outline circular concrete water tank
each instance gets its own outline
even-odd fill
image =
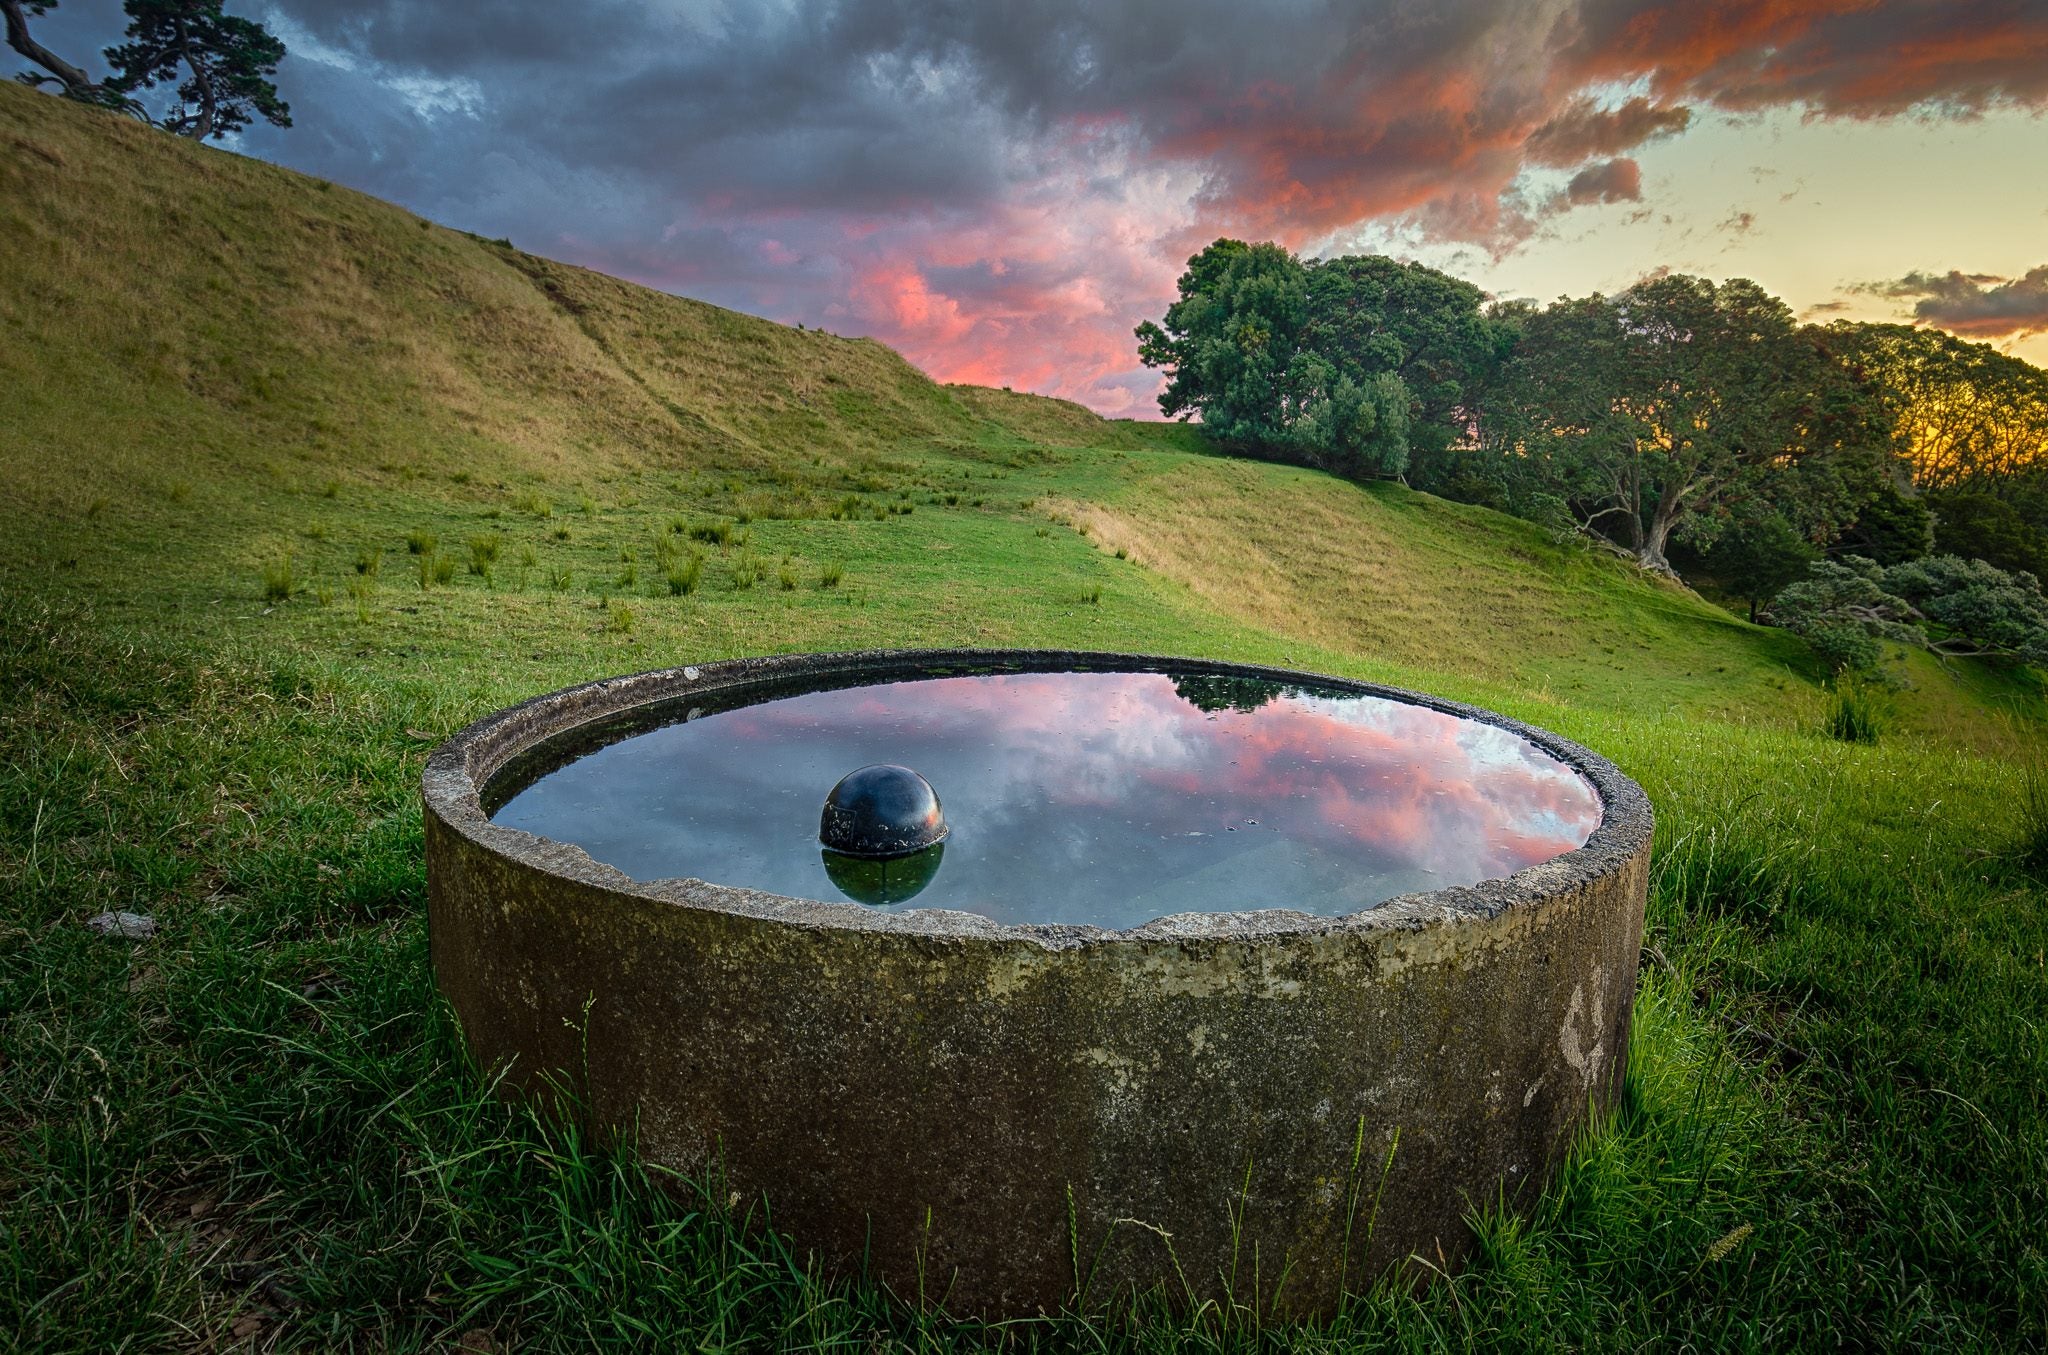
[[[1341,918],[1284,911],[1178,914],[1129,929],[999,923],[972,913],[931,909],[885,912],[692,879],[638,881],[570,846],[491,822],[485,804],[548,747],[810,685],[897,681],[964,673],[1165,672],[1189,661],[1059,651],[917,651],[732,660],[591,683],[511,707],[456,734],[431,757],[423,782],[433,968],[475,1055],[517,1091],[567,1077],[597,1131],[635,1130],[641,1155],[689,1174],[716,1166],[732,1190],[768,1199],[774,1224],[841,1273],[857,1269],[960,1313],[1003,1315],[1099,1305],[1136,1286],[1196,1300],[1225,1294],[1284,1314],[1318,1314],[1412,1256],[1455,1262],[1470,1246],[1464,1218],[1474,1206],[1528,1203],[1621,1084],[1644,915],[1653,815],[1643,791],[1601,756],[1543,731],[1425,695],[1268,668],[1202,663],[1204,673],[1269,682],[1300,681],[1414,704],[1506,729],[1575,771],[1598,793],[1600,820],[1582,846],[1497,880],[1395,898]]]

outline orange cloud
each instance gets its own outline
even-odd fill
[[[1618,158],[1587,167],[1572,177],[1565,190],[1567,199],[1574,204],[1638,201],[1641,197],[1641,179],[1639,165],[1634,159]]]
[[[1578,97],[1530,134],[1523,146],[1527,159],[1535,164],[1568,168],[1601,157],[1612,157],[1652,139],[1682,132],[1690,123],[1691,111],[1688,107],[1661,105],[1639,96],[1615,108],[1605,110],[1589,97]]]
[[[1107,414],[1151,415],[1159,377],[1137,365],[1131,327],[1164,311],[1185,258],[1220,234],[1270,239],[1298,249],[1366,222],[1402,223],[1429,237],[1509,252],[1555,214],[1588,205],[1641,201],[1652,191],[1629,150],[1686,131],[1700,109],[1800,108],[1820,117],[1967,116],[2001,105],[2048,107],[2048,6],[2000,0],[1577,0],[1558,9],[1489,0],[1457,10],[1407,0],[1386,11],[1233,17],[1224,37],[1193,23],[1171,44],[1114,7],[1047,18],[1068,54],[1014,51],[1016,23],[970,12],[920,47],[937,78],[905,87],[975,89],[974,126],[988,125],[984,183],[950,201],[933,183],[893,162],[907,186],[878,207],[858,184],[836,189],[775,171],[773,195],[708,186],[697,230],[751,243],[731,267],[650,263],[634,275],[683,282],[720,300],[883,339],[940,379],[1014,386],[1077,399]],[[1944,280],[1921,300],[1927,317],[1977,334],[2034,332],[2032,274],[1964,294]],[[933,147],[900,130],[904,159],[927,164]],[[960,125],[936,129],[956,152]]]

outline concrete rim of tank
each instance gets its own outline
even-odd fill
[[[733,659],[604,679],[559,690],[502,710],[458,731],[435,750],[422,776],[425,809],[452,830],[479,846],[543,871],[596,888],[808,928],[836,928],[937,938],[1021,941],[1056,950],[1136,940],[1255,940],[1269,936],[1373,932],[1488,919],[1517,908],[1531,908],[1611,872],[1640,851],[1654,828],[1646,793],[1610,761],[1575,742],[1487,710],[1403,689],[1305,671],[1172,656],[1057,650],[934,649],[861,651]],[[852,902],[810,900],[689,878],[641,881],[593,859],[579,847],[493,824],[482,809],[481,791],[512,759],[546,739],[656,703],[774,683],[852,676],[881,681],[982,674],[1079,671],[1142,672],[1192,671],[1281,682],[1303,682],[1407,703],[1502,728],[1532,743],[1585,778],[1601,800],[1602,820],[1583,846],[1508,876],[1472,885],[1398,896],[1372,908],[1335,918],[1282,909],[1174,914],[1123,930],[1077,925],[1001,924],[979,914],[934,908],[882,913]]]

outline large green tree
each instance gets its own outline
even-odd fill
[[[1779,511],[1758,500],[1741,505],[1704,560],[1723,588],[1747,601],[1750,621],[1757,622],[1760,604],[1776,595],[1782,589],[1804,577],[1809,566],[1820,553]]]
[[[1882,456],[1891,436],[1882,409],[1869,391],[1830,354],[1820,334],[1800,327],[1785,304],[1748,279],[1720,283],[1680,274],[1648,279],[1618,295],[1565,299],[1526,318],[1513,366],[1513,394],[1494,417],[1506,419],[1527,473],[1570,505],[1581,526],[1621,542],[1645,567],[1670,573],[1667,549],[1675,533],[1710,546],[1731,501],[1753,496],[1770,480],[1789,484],[1789,472],[1807,458],[1870,462]],[[1823,536],[1836,524],[1822,523],[1814,533]]]
[[[1380,256],[1347,256],[1312,262],[1307,266],[1309,309],[1301,343],[1361,388],[1377,384],[1381,390],[1406,398],[1407,441],[1413,449],[1434,452],[1471,436],[1475,395],[1498,356],[1495,330],[1484,308],[1486,298],[1477,286],[1433,269]]]
[[[227,14],[221,0],[126,0],[127,41],[103,53],[114,72],[103,82],[41,45],[31,34],[28,21],[57,7],[58,0],[0,0],[9,46],[41,68],[42,73],[26,72],[20,77],[29,84],[58,84],[66,98],[130,111],[170,131],[199,140],[224,137],[260,118],[280,127],[291,126],[289,108],[270,79],[285,54],[284,44],[261,23]],[[175,101],[161,119],[149,118],[137,91],[171,85]]]
[[[1838,553],[1860,555],[1884,566],[1926,557],[1935,550],[1934,517],[1924,499],[1910,492],[1909,488],[1887,480],[1877,485],[1873,493],[1858,506],[1855,518],[1832,545]]]
[[[1949,493],[1929,496],[1933,508],[1935,546],[1939,553],[1984,561],[2002,570],[2027,572],[2038,576],[2048,572],[2048,536],[2027,521],[2021,511],[2005,501],[1986,493]]]
[[[1158,399],[1167,416],[1199,414],[1206,428],[1223,442],[1269,446],[1289,442],[1288,376],[1307,311],[1307,277],[1298,259],[1277,245],[1220,239],[1192,258],[1179,281],[1179,299],[1169,307],[1162,323],[1145,322],[1136,329],[1142,362],[1168,371],[1168,381]]]
[[[1371,255],[1301,262],[1278,246],[1220,239],[1192,259],[1163,321],[1138,327],[1140,359],[1169,373],[1160,406],[1169,416],[1198,414],[1219,439],[1267,454],[1287,453],[1342,473],[1361,476],[1400,475],[1414,449],[1439,449],[1472,435],[1472,394],[1504,345],[1485,314],[1480,289],[1434,270]]]

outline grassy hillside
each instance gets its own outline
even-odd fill
[[[1629,563],[1554,540],[1535,525],[1388,484],[1350,485],[1316,472],[1215,458],[1154,458],[1139,475],[1070,512],[1092,537],[1188,587],[1208,608],[1244,623],[1412,671],[1468,675],[1542,703],[1625,711],[1661,710],[1747,722],[1809,719],[1818,673],[1803,643],[1785,632],[1755,626],[1682,587],[1646,576]],[[1964,665],[1944,667],[1925,654],[1894,654],[1907,685],[1891,702],[1899,726],[1949,741],[1996,742],[2000,732],[1986,713],[2033,710],[2033,687],[2025,676]]]
[[[437,1349],[467,1333],[502,1347],[1215,1348],[2036,1347],[2048,1339],[2048,918],[2041,879],[2048,783],[2021,736],[2040,704],[2023,674],[1921,663],[1876,747],[1822,738],[1814,673],[1790,639],[1486,510],[1210,455],[1191,429],[1105,422],[1070,403],[931,382],[881,345],[782,327],[523,254],[332,186],[0,85],[0,474],[12,500],[0,541],[0,1328],[25,1349],[223,1347]],[[1036,643],[1243,658],[1390,679],[1496,705],[1591,743],[1644,782],[1660,815],[1656,878],[1626,1105],[1527,1220],[1482,1214],[1480,1260],[1451,1283],[1368,1294],[1330,1328],[1260,1331],[1258,1313],[1160,1305],[999,1330],[957,1326],[857,1285],[822,1283],[715,1194],[664,1194],[631,1164],[491,1099],[434,995],[425,955],[416,776],[435,740],[495,706],[591,676],[735,654],[880,645]],[[154,938],[112,942],[82,924],[108,908],[150,914]]]
[[[568,573],[570,594],[662,595],[647,555],[678,512],[774,520],[749,533],[755,555],[813,570],[859,558],[845,595],[912,617],[939,595],[970,594],[937,612],[987,618],[973,596],[1020,596],[1020,620],[1105,592],[1090,631],[1129,644],[1129,609],[1172,616],[1166,647],[1222,617],[1394,676],[1457,674],[1550,700],[1637,709],[1648,687],[1676,708],[1764,721],[1808,718],[1815,677],[1799,644],[1515,521],[1387,486],[1362,491],[1304,471],[1210,458],[1191,429],[1105,422],[1077,405],[1009,392],[936,385],[882,345],[783,326],[627,284],[440,227],[375,199],[7,88],[0,100],[0,222],[11,264],[0,276],[1,471],[38,527],[0,546],[0,560],[32,573],[59,566],[107,600],[144,608],[260,593],[262,571],[292,560],[295,584],[339,597],[362,550],[392,556],[410,531],[430,533],[457,558],[487,532],[502,538],[493,598],[437,602],[460,640],[462,616],[561,615],[544,582]],[[645,635],[783,648],[824,642],[808,619],[791,631],[750,597],[729,610],[642,608]],[[1908,725],[1968,733],[1984,706],[1927,663],[1903,707]],[[1108,568],[1078,547],[1069,525],[1138,559],[1142,571]],[[978,622],[942,632],[963,641],[1028,638]]]

